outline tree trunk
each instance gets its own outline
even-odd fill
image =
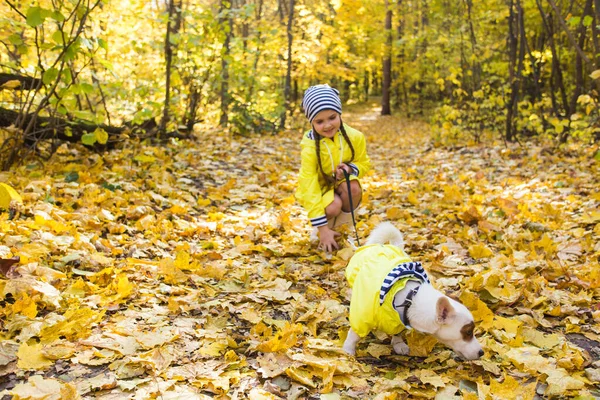
[[[171,34],[174,29],[175,22],[174,17],[176,5],[175,4],[175,0],[167,0],[168,17],[164,49],[165,53],[165,63],[166,67],[165,76],[165,98],[162,118],[159,127],[159,132],[165,132],[167,124],[170,118],[169,114],[170,102],[170,88],[171,72],[173,53],[173,46],[171,42]]]
[[[221,74],[221,87],[220,91],[221,107],[221,114],[219,124],[224,127],[228,125],[229,115],[229,107],[231,100],[229,89],[229,59],[231,51],[230,46],[232,35],[232,17],[230,12],[231,10],[231,2],[227,0],[221,0],[220,5],[220,13],[223,15],[220,19],[220,26],[225,35],[223,46],[221,53],[221,65],[222,69]]]
[[[510,0],[510,6],[508,24],[508,39],[509,61],[509,83],[511,88],[510,99],[506,105],[507,109],[507,113],[505,131],[505,139],[510,142],[513,141],[514,133],[513,118],[517,100],[518,80],[515,72],[517,60],[517,39],[515,31],[517,31],[516,27],[518,19],[514,11],[515,7],[517,7],[513,0]]]
[[[566,115],[570,115],[569,104],[568,105],[566,90],[563,77],[562,70],[554,36],[554,26],[552,20],[548,18],[548,14],[544,10],[541,3],[541,0],[536,0],[537,5],[545,28],[548,34],[550,48],[552,55],[552,65],[550,81],[550,93],[554,115],[558,117]],[[555,91],[559,91],[562,102],[562,107],[558,104],[558,100],[556,98]]]
[[[473,62],[471,66],[472,76],[472,90],[475,91],[479,90],[481,87],[481,64],[477,61],[479,58],[478,56],[476,36],[474,30],[473,22],[472,18],[472,14],[473,0],[465,0],[467,8],[467,13],[469,29],[469,33],[471,46],[471,50],[473,57]]]
[[[398,105],[403,105],[404,109],[409,113],[409,100],[407,94],[405,74],[406,53],[405,46],[402,42],[398,52],[398,71],[397,78],[395,82],[396,90],[395,88],[396,96],[396,101]],[[397,14],[398,18],[397,35],[398,40],[400,41],[404,38],[405,22],[405,14],[403,11],[403,7],[402,0],[397,0]]]
[[[591,64],[591,60],[586,56],[582,48],[582,45],[579,45],[570,31],[561,15],[560,11],[556,5],[553,0],[547,0],[553,9],[556,15],[558,21],[561,26],[565,32],[570,43],[575,50],[579,56],[584,61],[588,64]],[[583,16],[580,20],[583,21]]]
[[[576,109],[578,97],[584,92],[584,58],[577,52],[575,67],[575,88],[571,98],[570,109],[574,112]],[[586,16],[591,14],[592,10],[592,0],[586,0],[586,2],[583,13],[578,28],[578,32],[577,47],[583,49],[586,39],[586,28],[583,23]],[[560,143],[566,143],[570,129],[564,129],[559,138]],[[587,61],[591,64],[590,60]]]
[[[254,93],[254,89],[257,78],[256,74],[258,73],[258,66],[261,54],[262,41],[260,25],[262,17],[263,0],[258,0],[256,15],[256,21],[257,25],[256,34],[257,35],[256,42],[255,56],[253,64],[252,74],[252,79],[250,79],[250,86],[247,92],[246,98],[246,102],[250,102]]]
[[[592,23],[592,31],[594,47],[594,53],[596,54],[595,63],[596,67],[600,66],[600,37],[599,39],[600,32],[597,27],[600,22],[600,0],[594,0],[594,11],[593,13],[594,19]]]
[[[288,48],[287,49],[287,70],[285,79],[284,90],[284,98],[285,106],[280,119],[279,129],[281,130],[285,129],[286,118],[287,114],[290,109],[291,86],[292,60],[293,32],[293,22],[294,16],[295,0],[290,0],[290,6],[288,18],[287,29]]]
[[[390,97],[391,85],[391,69],[392,47],[392,42],[393,38],[392,31],[392,11],[388,0],[385,1],[386,9],[385,24],[386,40],[383,61],[383,77],[382,92],[381,115],[391,115]]]

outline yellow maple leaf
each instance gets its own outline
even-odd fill
[[[542,349],[550,349],[560,344],[561,340],[560,336],[556,334],[545,334],[535,329],[528,327],[523,327],[522,331],[521,333],[525,341],[533,344],[538,347]]]
[[[20,369],[31,370],[39,370],[47,368],[54,363],[54,361],[44,356],[41,350],[43,346],[41,343],[32,342],[31,344],[23,343],[19,346],[17,353],[17,359],[18,357],[17,365]]]
[[[419,204],[419,200],[414,192],[410,192],[407,197],[407,201],[413,205],[416,206]]]
[[[73,400],[78,400],[81,398],[77,392],[75,386],[69,383],[64,383],[55,379],[46,379],[39,375],[33,375],[24,383],[20,383],[7,392],[15,399],[50,399]]]
[[[374,357],[379,359],[382,355],[391,355],[391,346],[390,346],[386,344],[370,343],[366,350],[367,353]]]
[[[188,277],[183,271],[176,266],[174,260],[169,258],[161,260],[159,264],[158,271],[160,275],[164,277],[164,282],[168,284],[174,284],[181,283],[187,281]]]
[[[116,285],[113,281],[113,285],[117,287],[116,288],[116,292],[119,299],[124,299],[129,297],[134,291],[135,285],[130,282],[128,278],[125,274],[120,274],[116,279]]]
[[[211,203],[211,199],[207,198],[203,198],[199,197],[196,202],[197,206],[201,207],[205,207],[210,205]]]
[[[414,375],[423,383],[432,385],[437,388],[443,387],[446,385],[442,377],[433,371],[425,369],[415,371]]]
[[[199,354],[204,357],[219,357],[227,350],[229,346],[227,341],[220,341],[214,340],[210,342],[205,342],[198,350]]]
[[[388,220],[396,220],[402,217],[402,211],[397,207],[391,207],[386,210],[386,215]]]
[[[286,350],[296,345],[299,335],[303,333],[303,327],[299,324],[291,324],[286,322],[285,326],[280,330],[270,339],[257,345],[257,350],[263,352],[276,352]]]
[[[168,210],[172,213],[176,215],[184,215],[188,213],[189,211],[187,207],[185,207],[178,205],[174,205]]]
[[[346,247],[336,253],[336,256],[345,261],[347,261],[354,255],[354,251],[352,248],[348,247]]]
[[[315,389],[316,385],[313,379],[313,373],[307,369],[294,367],[286,368],[285,374],[289,377],[295,381]]]
[[[149,365],[154,370],[158,372],[165,371],[171,364],[175,360],[175,356],[173,355],[171,350],[167,347],[157,347],[136,357],[131,357],[131,363],[141,363],[144,365]]]
[[[484,218],[482,216],[478,209],[474,206],[470,206],[470,207],[459,214],[458,217],[462,220],[468,225],[472,225],[476,224]]]
[[[494,326],[499,329],[501,329],[508,333],[513,335],[517,335],[519,328],[523,323],[519,320],[507,318],[499,316],[495,316]]]
[[[44,356],[51,360],[66,359],[71,357],[75,353],[76,349],[75,344],[65,341],[61,340],[47,345],[44,345],[41,351]]]
[[[146,163],[153,163],[157,160],[156,159],[155,157],[141,154],[139,154],[134,157],[134,160],[139,162],[143,164]]]
[[[468,250],[471,257],[477,260],[484,258],[487,258],[493,256],[493,252],[483,244],[480,244],[482,243],[471,246],[470,246]]]
[[[96,311],[86,307],[78,309],[70,309],[65,312],[62,320],[52,325],[43,327],[39,334],[39,336],[43,343],[49,343],[59,339],[62,336],[71,339],[83,338],[88,337],[91,331],[92,325],[98,322],[104,317],[105,310]]]
[[[35,224],[40,227],[47,227],[51,229],[55,233],[59,234],[68,231],[70,228],[66,225],[58,221],[51,219],[46,218],[45,216],[40,214],[36,214],[34,218],[35,220]]]
[[[519,208],[518,204],[511,200],[502,198],[498,198],[497,200],[496,198],[496,203],[498,206],[507,216],[512,217],[519,213]]]
[[[249,391],[248,395],[248,399],[251,400],[277,400],[281,398],[281,397],[275,395],[265,390],[260,388],[254,387]]]
[[[532,245],[534,249],[538,248],[544,251],[547,256],[552,256],[556,251],[556,246],[554,242],[550,237],[549,235],[545,234],[544,234],[540,240],[536,242],[533,242]]]
[[[475,322],[484,330],[488,330],[493,327],[494,315],[493,313],[484,302],[480,300],[478,296],[471,292],[465,291],[460,296],[461,302],[472,312]]]
[[[11,202],[22,203],[22,199],[18,192],[10,186],[4,183],[0,183],[0,209],[9,210]]]
[[[18,299],[12,306],[12,314],[21,314],[26,316],[30,318],[35,318],[37,314],[37,309],[36,302],[25,292],[21,292],[18,297]]]
[[[546,382],[548,386],[544,394],[548,396],[566,395],[568,391],[582,389],[585,385],[585,381],[574,376],[563,368],[557,368],[549,367],[542,371],[542,372],[547,375]]]
[[[444,193],[444,195],[443,200],[448,203],[455,204],[459,203],[463,201],[463,197],[458,186],[454,185],[446,185],[443,187]]]
[[[418,332],[414,330],[411,330],[406,333],[405,337],[406,343],[410,350],[409,355],[419,357],[424,357],[428,356],[431,352],[433,348],[438,342],[433,336]]]
[[[333,390],[333,378],[335,374],[336,369],[335,365],[330,365],[327,367],[322,369],[319,374],[323,383],[321,386],[321,393],[327,393],[334,394],[330,392]],[[332,398],[326,395],[321,395],[322,399]]]
[[[504,374],[504,378],[502,382],[494,379],[490,380],[490,391],[494,396],[496,398],[515,398],[530,399],[535,397],[536,393],[536,382],[532,382],[528,384],[518,381],[508,374]]]

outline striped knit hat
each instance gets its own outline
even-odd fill
[[[309,87],[305,92],[303,97],[302,106],[306,115],[306,116],[311,124],[318,113],[325,110],[333,110],[340,114],[342,113],[342,104],[339,95],[339,91],[326,84],[322,84]]]

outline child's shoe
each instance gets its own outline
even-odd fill
[[[338,227],[348,223],[352,223],[352,217],[351,213],[344,212],[342,211],[334,220],[333,222],[332,229],[334,229]]]

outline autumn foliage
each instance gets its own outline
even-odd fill
[[[349,290],[342,272],[352,252],[353,230],[344,227],[343,249],[330,256],[320,252],[310,242],[307,218],[293,197],[298,169],[300,132],[295,131],[259,141],[214,132],[195,142],[174,142],[161,148],[140,144],[98,156],[79,145],[63,146],[48,165],[28,164],[1,176],[20,195],[1,216],[0,351],[1,393],[21,399],[115,397],[146,398],[366,398],[389,399],[415,397],[512,398],[593,396],[599,379],[600,229],[598,165],[587,153],[548,154],[542,146],[465,147],[453,152],[433,146],[428,125],[376,115],[363,108],[345,114],[346,120],[366,133],[374,170],[364,181],[366,196],[358,214],[358,233],[363,239],[379,221],[390,220],[404,232],[411,257],[423,263],[436,287],[461,299],[473,312],[486,356],[470,363],[455,359],[453,353],[426,336],[410,332],[411,356],[394,356],[388,338],[374,334],[360,343],[356,359],[342,353],[341,344],[348,329]]]

